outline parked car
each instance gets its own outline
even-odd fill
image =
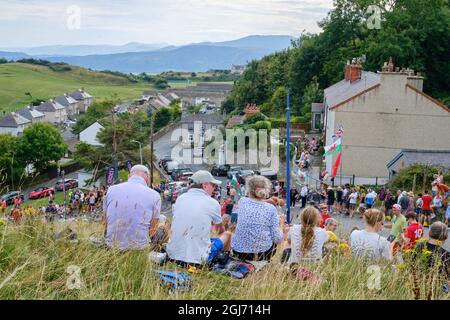
[[[278,176],[276,171],[269,168],[265,168],[258,171],[256,171],[256,174],[263,176],[267,178],[272,181],[278,180]]]
[[[179,174],[178,179],[180,181],[188,181],[190,177],[194,174],[192,171],[188,171],[190,172],[181,172],[183,173]]]
[[[227,174],[230,169],[230,165],[226,164],[224,165],[214,165],[212,169],[211,170],[211,174],[214,176],[227,176]]]
[[[241,171],[244,169],[240,166],[231,166],[227,173],[227,177],[230,179],[234,178],[233,177],[233,175],[237,175]]]
[[[55,189],[50,187],[40,187],[36,189],[29,193],[29,199],[33,200],[34,199],[38,199],[40,198],[49,196],[55,192]]]
[[[78,187],[78,180],[74,179],[65,179],[64,183],[65,187],[66,190]],[[55,190],[58,191],[63,191],[63,180],[58,180],[55,185]]]
[[[170,156],[166,156],[159,161],[159,166],[163,168],[165,169],[163,170],[166,170],[166,166],[167,162],[172,161],[172,160]]]
[[[23,202],[24,198],[24,194],[19,191],[14,191],[10,192],[1,196],[1,200],[6,200],[7,207],[14,204],[14,198],[18,196],[22,199]]]
[[[171,177],[173,181],[179,181],[180,179],[181,174],[186,173],[191,173],[191,176],[193,173],[191,169],[192,168],[181,167],[179,167],[175,169],[174,168],[171,174]]]
[[[245,179],[248,177],[255,175],[255,172],[252,170],[241,170],[236,176],[238,181],[241,185],[245,184]]]

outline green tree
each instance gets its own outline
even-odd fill
[[[267,120],[267,117],[263,114],[259,112],[250,116],[244,120],[243,124],[246,125],[257,123],[259,121],[263,121]]]
[[[112,110],[114,106],[120,103],[120,99],[112,98],[99,102],[95,102],[90,106],[85,114],[78,117],[76,124],[73,125],[72,130],[73,134],[78,134],[98,120],[106,117],[111,114]]]
[[[172,116],[170,109],[168,108],[163,107],[156,112],[154,122],[155,131],[157,131],[165,126],[170,123]]]
[[[2,190],[4,186],[9,185],[14,181],[17,182],[24,176],[24,164],[22,160],[17,156],[17,152],[18,148],[19,138],[13,136],[9,134],[1,134],[0,137],[0,192],[4,192]]]
[[[305,119],[306,121],[310,121],[311,117],[311,107],[312,103],[318,102],[322,102],[323,100],[323,90],[319,90],[319,85],[317,81],[317,77],[313,77],[313,79],[311,83],[306,86],[303,96],[302,101],[302,105],[301,114]]]
[[[47,167],[50,161],[59,161],[64,156],[67,151],[67,146],[58,130],[48,123],[35,123],[24,130],[23,136],[19,139],[18,154],[18,158],[26,164],[32,164],[35,169],[39,172],[43,172]]]

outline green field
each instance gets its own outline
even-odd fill
[[[66,92],[71,92],[82,87],[97,100],[105,99],[115,94],[122,100],[133,100],[141,97],[144,90],[154,89],[148,83],[131,83],[126,78],[109,74],[91,71],[80,67],[70,66],[72,71],[66,71],[56,72],[45,66],[17,63],[0,64],[0,113],[14,111],[28,105],[33,100],[24,93],[30,92],[34,99],[48,99],[61,95]]]

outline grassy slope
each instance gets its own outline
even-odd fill
[[[82,68],[71,66],[73,70],[66,72],[56,72],[44,66],[16,63],[0,65],[0,113],[12,111],[19,109],[29,104],[31,99],[23,93],[30,91],[34,98],[48,99],[62,94],[65,92],[70,92],[82,87],[97,99],[109,98],[112,94],[117,94],[120,99],[124,100],[135,99],[141,97],[143,90],[150,89],[150,85],[142,83],[134,84],[121,77],[92,71]]]
[[[100,236],[103,230],[100,224],[80,221],[63,224],[57,221],[53,224],[40,222],[39,216],[17,225],[12,224],[0,225],[0,299],[271,299],[366,299],[370,300],[385,299],[389,300],[406,299],[413,299],[409,271],[403,267],[398,269],[388,265],[380,265],[380,287],[374,290],[368,284],[373,283],[373,274],[367,270],[368,265],[344,255],[333,255],[322,265],[309,266],[317,275],[319,282],[295,280],[279,262],[279,252],[267,269],[242,280],[236,280],[229,277],[205,270],[193,275],[194,286],[192,290],[170,294],[154,276],[153,269],[173,269],[177,267],[171,263],[161,267],[148,262],[148,254],[150,250],[123,252],[95,247],[88,240],[91,235]],[[62,241],[55,241],[55,233],[68,226],[78,233],[79,243],[73,244]],[[80,289],[71,290],[67,285],[69,279],[68,266],[78,266],[81,270]],[[440,294],[439,280],[435,279],[435,294],[432,299],[449,299]],[[419,283],[425,284],[425,273],[420,276]],[[427,291],[422,288],[422,299]]]

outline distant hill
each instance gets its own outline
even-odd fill
[[[57,45],[43,46],[28,48],[16,48],[16,50],[32,56],[44,58],[48,56],[80,56],[96,54],[109,54],[131,52],[139,52],[156,50],[168,45],[165,44],[148,44],[135,42],[131,42],[124,45]]]
[[[26,58],[30,58],[30,56],[22,52],[12,52],[0,51],[0,58],[3,58],[9,60],[13,60],[13,61]]]
[[[253,35],[249,36],[235,40],[215,43],[210,42],[202,43],[205,44],[219,46],[233,47],[242,48],[252,48],[267,49],[272,51],[280,51],[290,46],[291,41],[295,39],[294,37],[286,35]]]
[[[24,93],[30,92],[34,99],[48,99],[76,90],[81,87],[84,87],[86,91],[94,96],[94,99],[103,99],[111,97],[112,94],[117,94],[118,98],[125,100],[123,101],[132,100],[141,97],[143,91],[152,88],[150,84],[140,83],[131,83],[127,78],[116,75],[91,71],[80,67],[70,66],[71,70],[64,72],[58,72],[53,70],[46,66],[34,65],[23,63],[9,63],[5,64],[0,64],[0,117],[4,112],[14,111],[24,107],[30,103],[32,99]]]
[[[106,54],[101,54],[100,48],[95,54],[82,55],[80,54],[68,56],[64,54],[45,56],[40,55],[34,56],[54,62],[63,62],[97,70],[108,70],[138,73],[143,72],[158,73],[170,70],[199,72],[214,69],[230,69],[233,64],[245,64],[250,61],[289,47],[293,38],[289,36],[267,35],[269,36],[251,36],[231,41],[213,43],[208,42],[179,46],[168,46],[140,52],[146,48],[144,44],[132,43],[126,45],[131,52]],[[57,49],[61,52],[72,52],[76,49],[86,53],[94,47],[89,45],[88,51],[83,51],[84,46],[75,46],[63,49],[56,46],[52,48],[47,46],[46,52]],[[123,46],[120,50],[124,50]]]
[[[196,72],[214,69],[229,69],[232,64],[246,64],[249,60],[258,59],[273,52],[268,49],[257,49],[237,48],[206,45],[190,45],[166,51],[159,51],[105,55],[97,55],[65,57],[49,57],[46,59],[55,62],[64,62],[97,70],[111,70],[123,72],[144,72],[157,73],[169,70],[180,71],[192,71]]]

